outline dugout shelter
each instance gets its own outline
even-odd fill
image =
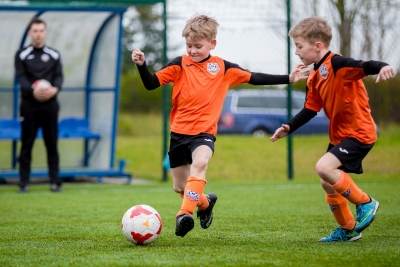
[[[18,160],[20,133],[19,108],[20,97],[19,86],[14,74],[14,54],[21,47],[28,45],[27,26],[30,20],[36,16],[44,19],[48,23],[47,45],[61,52],[64,75],[64,82],[62,90],[58,97],[60,102],[59,131],[60,177],[90,176],[99,178],[106,177],[132,177],[125,169],[125,161],[116,157],[117,124],[120,92],[120,70],[121,66],[123,29],[122,25],[123,15],[128,7],[135,4],[150,4],[161,3],[165,5],[165,1],[138,1],[8,1],[0,4],[0,35],[2,39],[0,46],[0,178],[18,178]],[[41,137],[40,131],[32,155],[32,170],[31,177],[47,177],[46,154],[42,145],[38,145]]]

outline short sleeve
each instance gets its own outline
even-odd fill
[[[315,89],[307,87],[306,98],[305,104],[304,107],[313,111],[318,112],[321,110],[322,106],[322,101],[319,95],[316,91]]]
[[[227,79],[230,86],[235,86],[244,83],[248,83],[250,80],[251,76],[251,72],[242,68],[238,65],[227,61],[224,61],[225,67],[225,78]]]
[[[160,83],[160,85],[165,85],[172,82],[175,82],[180,75],[181,69],[181,67],[177,65],[170,65],[160,70],[155,73]]]

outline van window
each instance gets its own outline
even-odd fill
[[[237,107],[240,108],[269,108],[286,109],[287,105],[287,101],[286,97],[282,96],[239,96],[238,98]],[[293,98],[292,105],[293,105],[293,109],[301,109],[303,106],[304,100],[303,100],[299,98]]]
[[[292,100],[293,109],[302,109],[304,107],[305,99],[306,98],[298,97],[293,97]]]

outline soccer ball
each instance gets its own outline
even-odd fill
[[[44,79],[41,79],[36,81],[35,80],[34,85],[40,90],[44,90],[48,89],[51,85],[50,82]]]
[[[155,240],[160,236],[162,229],[163,224],[160,215],[155,209],[148,205],[140,204],[142,205],[136,205],[128,209],[123,216],[122,221],[122,231],[124,235],[127,239],[135,244],[142,245],[147,244]]]

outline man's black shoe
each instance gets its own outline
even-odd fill
[[[187,233],[193,229],[194,225],[194,221],[192,216],[187,214],[182,214],[176,218],[176,229],[175,233],[177,237],[178,236],[184,237]]]
[[[200,219],[200,224],[203,229],[207,229],[211,224],[213,220],[213,215],[212,211],[215,204],[217,200],[218,199],[216,194],[212,193],[207,194],[207,198],[209,202],[209,206],[204,210],[198,210],[197,213],[197,217],[201,218]]]
[[[51,192],[56,192],[54,193],[58,192],[61,192],[61,186],[56,184],[51,184],[50,189]]]
[[[22,193],[27,193],[28,191],[27,186],[20,186],[19,189],[19,191],[17,192]]]

